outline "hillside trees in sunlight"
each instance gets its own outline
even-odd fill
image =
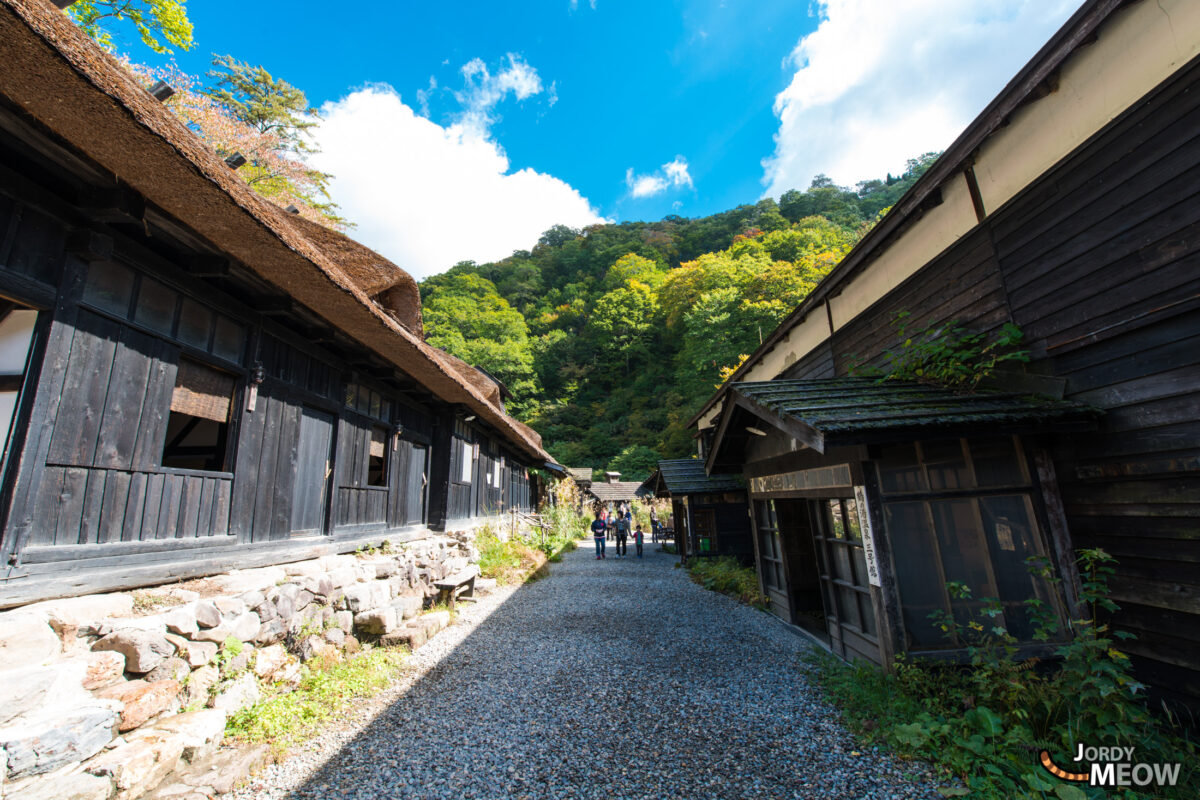
[[[469,276],[486,281],[527,326],[525,342],[512,338],[521,365],[530,364],[536,397],[511,406],[518,415],[538,429],[554,458],[569,465],[612,469],[640,478],[655,454],[660,457],[686,456],[695,450],[687,420],[723,380],[809,294],[890,205],[920,177],[933,158],[929,155],[910,161],[905,174],[848,188],[820,179],[805,191],[785,194],[786,203],[767,199],[704,218],[667,217],[660,221],[594,225],[581,230],[558,226],[547,231],[532,249],[490,264],[461,263],[421,284],[430,339],[500,375],[504,368],[471,348],[472,336],[494,342],[504,338],[475,332],[476,321],[440,313],[442,296],[461,294]],[[458,310],[489,308],[497,301],[486,292]]]
[[[421,284],[430,340],[502,377],[518,396],[510,408],[540,431],[552,456],[570,466],[616,469],[631,478],[645,477],[656,457],[688,456],[696,447],[686,423],[707,397],[816,286],[892,204],[921,177],[937,155],[928,153],[909,161],[903,174],[843,187],[820,177],[807,190],[786,192],[779,202],[769,198],[696,220],[671,215],[659,221],[593,225],[580,230],[558,225],[546,231],[532,249],[490,264],[463,263]],[[522,387],[532,387],[533,394],[522,396]],[[499,343],[511,351],[501,357]],[[497,325],[482,323],[495,315]]]
[[[525,318],[501,296],[492,282],[481,276],[469,273],[439,275],[428,279],[422,287],[424,320],[429,343],[442,348],[468,363],[482,368],[506,384],[513,396],[509,410],[518,415],[532,413],[541,395],[534,368],[533,354]]]

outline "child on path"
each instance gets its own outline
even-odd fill
[[[639,559],[643,557],[643,545],[644,533],[639,523],[633,534],[635,545],[636,554]]]
[[[616,552],[618,557],[623,559],[627,554],[627,540],[629,532],[629,518],[623,515],[618,517],[616,524]]]
[[[593,534],[596,550],[596,559],[605,559],[606,540],[607,526],[602,511],[597,510],[595,514],[595,519],[590,526]]]

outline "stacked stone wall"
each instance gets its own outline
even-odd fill
[[[257,702],[266,687],[297,685],[305,662],[315,659],[338,660],[364,644],[418,647],[450,621],[447,612],[422,613],[436,596],[434,582],[472,567],[478,560],[472,532],[458,532],[404,544],[393,553],[378,550],[229,573],[175,586],[47,601],[0,613],[0,797],[9,800],[69,798],[76,800],[131,800],[151,796],[201,798],[226,790],[239,769],[238,756],[219,752],[228,716]],[[240,761],[243,773],[261,754]]]

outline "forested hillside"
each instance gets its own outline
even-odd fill
[[[628,480],[646,477],[660,457],[684,457],[695,450],[685,423],[723,379],[778,324],[924,171],[937,154],[911,159],[903,176],[861,182],[852,190],[820,177],[808,188],[697,220],[671,216],[660,221],[597,225],[581,231],[559,226],[546,232],[535,247],[491,264],[464,262],[421,283],[428,341],[501,378],[514,395],[508,410],[541,431],[548,449],[561,464],[619,470]]]

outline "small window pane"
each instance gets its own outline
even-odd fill
[[[915,444],[903,444],[884,448],[879,461],[882,492],[887,493],[895,493],[914,492],[928,490],[924,473],[918,461]]]
[[[1031,637],[1033,632],[1023,605],[1024,600],[1035,596],[1045,600],[1049,598],[1044,583],[1030,574],[1026,562],[1028,558],[1041,555],[1025,494],[980,498],[980,509],[992,556],[998,589],[997,594],[1004,605],[1010,632],[1022,639]]]
[[[839,603],[839,616],[844,624],[848,624],[861,630],[861,621],[857,601],[857,592],[843,586],[837,586],[837,591]]]
[[[240,363],[242,359],[243,353],[245,334],[243,327],[223,316],[217,315],[216,327],[213,344],[213,354],[233,362]]]
[[[354,408],[357,396],[357,385],[353,383],[348,383],[345,388],[345,396],[344,401],[347,408]]]
[[[385,429],[378,427],[373,427],[371,431],[371,437],[369,445],[368,468],[368,486],[387,486],[386,465],[386,443],[387,435]]]
[[[827,534],[838,539],[844,539],[846,534],[841,511],[841,504],[839,500],[833,499],[828,501],[828,508],[829,514],[827,518],[830,528]]]
[[[921,449],[928,472],[930,488],[935,491],[969,488],[971,484],[966,461],[960,439],[942,441],[922,442]]]
[[[151,329],[167,335],[171,335],[175,317],[178,294],[159,282],[143,276],[134,313],[135,321]]]
[[[213,313],[198,302],[185,298],[182,305],[178,329],[177,338],[195,348],[208,351],[209,339],[213,321]]]
[[[936,501],[929,503],[939,543],[946,582],[959,582],[968,586],[974,599],[996,596],[996,588],[989,574],[988,567],[990,556],[975,510],[975,500],[969,499]],[[962,601],[952,600],[957,617],[963,614],[959,622],[966,622],[965,612],[966,604]]]
[[[370,405],[369,412],[370,416],[377,418],[381,416],[381,397],[377,392],[373,391],[370,394]]]
[[[970,447],[978,484],[982,487],[1026,485],[1028,482],[1023,473],[1020,460],[1011,437],[999,437],[986,439],[971,440]]]
[[[927,616],[935,610],[944,610],[944,589],[937,576],[937,546],[926,512],[925,504],[920,502],[904,502],[884,504],[884,515],[896,568],[896,578],[900,592],[903,617],[909,645],[944,645],[948,643]]]
[[[874,637],[877,634],[874,611],[869,595],[859,594],[858,599],[863,632]]]
[[[132,270],[114,262],[94,262],[89,267],[87,280],[83,294],[83,301],[91,305],[122,317],[128,316],[133,290],[134,274]]]
[[[846,520],[846,529],[849,539],[856,541],[861,540],[861,529],[856,500],[853,498],[845,498],[841,500],[845,514]]]

